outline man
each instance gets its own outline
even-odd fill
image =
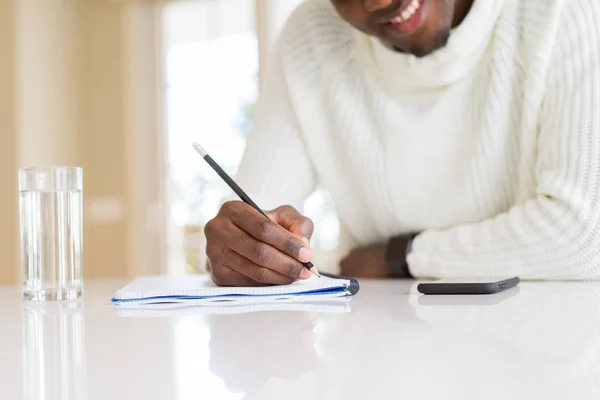
[[[238,175],[239,184],[262,206],[271,210],[269,221],[242,202],[227,202],[206,228],[211,274],[217,285],[283,284],[310,276],[300,263],[313,258],[309,243],[313,224],[298,211],[317,184],[332,194],[341,222],[348,256],[341,261],[341,274],[362,277],[432,277],[519,276],[524,279],[597,279],[600,275],[600,2],[594,0],[334,0],[309,0],[292,15],[277,44],[266,76],[256,119]]]

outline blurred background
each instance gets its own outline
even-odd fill
[[[203,273],[205,264],[203,226],[217,212],[220,200],[229,190],[191,148],[192,141],[199,141],[230,173],[235,175],[253,121],[253,110],[260,94],[261,71],[271,47],[286,19],[302,0],[1,0],[0,5],[0,179],[3,186],[0,201],[0,284],[17,283],[20,275],[17,171],[19,167],[38,165],[76,165],[84,168],[84,274],[86,278],[162,273]],[[339,226],[335,211],[326,192],[319,190],[308,199],[305,210],[317,226],[313,245],[322,261],[336,248]]]

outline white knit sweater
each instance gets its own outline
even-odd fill
[[[256,119],[237,179],[265,209],[288,203],[298,208],[318,185],[331,193],[343,227],[342,250],[386,241],[390,236],[419,231],[409,258],[410,271],[417,277],[449,277],[515,275],[525,279],[600,279],[600,0],[476,0],[464,22],[454,30],[446,47],[422,59],[393,51],[375,39],[358,32],[338,17],[328,0],[308,0],[292,16],[281,35],[267,71]]]

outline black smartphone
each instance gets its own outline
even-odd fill
[[[519,295],[520,291],[519,287],[516,287],[511,290],[504,290],[495,294],[485,295],[463,295],[459,294],[447,295],[419,295],[417,301],[419,306],[453,307],[468,306],[495,306],[500,304],[507,300]]]
[[[493,294],[512,288],[518,285],[520,280],[517,276],[510,278],[476,278],[454,279],[447,279],[429,282],[420,283],[416,288],[420,293],[428,295],[470,295]]]

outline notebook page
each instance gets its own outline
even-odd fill
[[[351,281],[344,279],[335,279],[324,276],[320,278],[314,276],[306,280],[297,281],[289,285],[257,287],[220,287],[214,284],[208,275],[191,275],[189,276],[142,276],[137,278],[129,284],[115,293],[114,300],[120,300],[145,299],[159,297],[218,297],[235,295],[258,296],[273,296],[306,293],[331,289],[340,289],[348,286]]]

